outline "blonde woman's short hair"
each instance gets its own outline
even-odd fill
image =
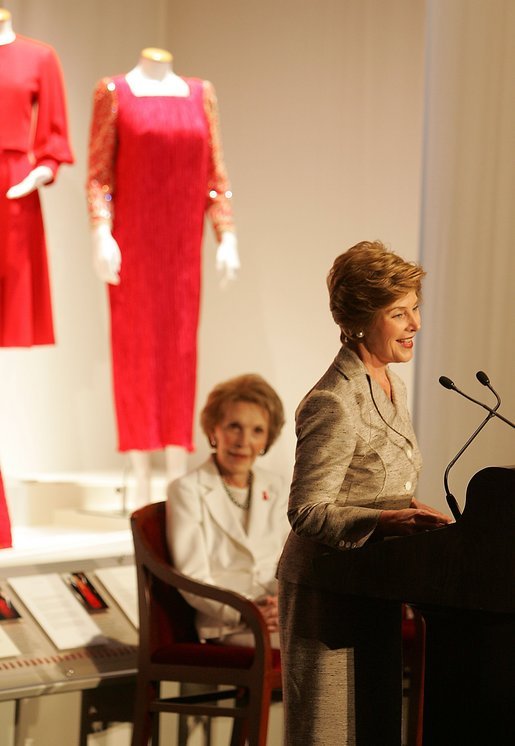
[[[330,302],[330,309],[334,320],[341,330],[342,341],[352,345],[358,332],[366,332],[370,327],[377,313],[390,305],[399,298],[414,290],[421,299],[421,285],[425,272],[419,264],[406,261],[389,249],[380,241],[363,241],[352,247],[336,258],[327,278]]]

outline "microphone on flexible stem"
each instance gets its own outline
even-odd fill
[[[448,465],[444,474],[444,486],[446,499],[449,507],[455,519],[458,520],[461,516],[461,512],[455,497],[450,491],[448,485],[448,477],[450,470],[463,453],[477,436],[490,419],[496,415],[496,411],[500,405],[500,399],[496,393],[497,402],[494,408],[492,409],[481,403],[473,399],[459,390],[455,385],[453,381],[445,376],[441,376],[439,379],[440,384],[446,388],[457,392],[488,410],[488,414],[465,443]],[[486,383],[487,375],[483,374],[481,380],[479,377],[480,370],[478,373],[478,380],[485,385],[489,385]]]
[[[439,383],[446,388],[454,391],[470,401],[480,406],[492,415],[501,420],[513,428],[515,428],[515,424],[507,418],[502,415],[497,411],[500,405],[500,399],[498,395],[491,386],[490,382],[487,383],[488,376],[482,371],[478,371],[476,376],[481,383],[489,388],[493,392],[497,399],[497,403],[495,407],[491,408],[482,402],[473,398],[456,387],[453,381],[449,378],[445,376],[440,376]]]
[[[449,489],[448,484],[448,475],[452,467],[472,442],[487,423],[494,415],[493,413],[489,413],[455,456],[448,465],[444,474],[444,486],[446,499],[449,507],[456,521],[462,515],[456,499]]]
[[[501,402],[500,397],[496,390],[493,387],[488,376],[485,372],[480,370],[481,371],[477,371],[476,376],[477,380],[483,385],[487,387],[494,395],[497,401],[497,408],[499,407]]]

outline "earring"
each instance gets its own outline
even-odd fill
[[[259,453],[260,456],[263,456],[265,453],[265,449],[262,449]]]
[[[356,333],[356,337],[360,339],[364,337],[365,335],[363,331],[361,330]]]
[[[210,444],[212,448],[216,448],[217,444],[215,439],[211,439],[213,440],[210,440]]]

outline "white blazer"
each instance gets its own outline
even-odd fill
[[[287,516],[288,495],[283,479],[277,475],[259,468],[255,468],[247,531],[243,528],[237,513],[239,509],[230,502],[215,464],[211,458],[197,469],[170,484],[167,493],[167,537],[174,565],[182,573],[201,581],[236,591],[250,598],[257,598],[265,594],[277,594],[276,570],[277,563],[290,528]],[[242,630],[239,612],[227,606],[189,594],[184,594],[188,602],[197,609],[197,628],[200,636],[203,640]]]

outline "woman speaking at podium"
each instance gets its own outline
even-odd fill
[[[405,261],[380,243],[363,241],[336,258],[327,278],[332,316],[340,329],[341,348],[332,364],[301,402],[296,413],[297,449],[288,512],[292,528],[279,564],[279,625],[284,676],[285,738],[286,746],[341,746],[401,746],[401,647],[400,604],[324,591],[313,569],[313,559],[329,550],[350,551],[369,542],[441,527],[452,519],[417,501],[414,496],[422,461],[409,415],[404,384],[388,364],[408,362],[412,357],[415,337],[421,326],[419,302],[424,271],[419,265]]]

